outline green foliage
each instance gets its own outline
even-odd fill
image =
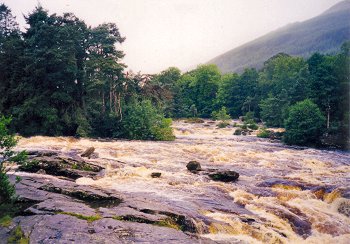
[[[270,131],[265,128],[262,128],[258,131],[257,136],[257,137],[264,138],[269,138],[271,133]]]
[[[288,107],[288,103],[286,100],[282,100],[278,98],[274,97],[270,94],[271,95],[267,98],[261,101],[259,105],[261,109],[260,116],[261,114],[261,118],[266,125],[272,127],[283,127],[283,123],[285,118]]]
[[[241,135],[243,130],[241,128],[237,128],[234,132],[234,135]]]
[[[285,131],[284,140],[287,144],[306,145],[320,145],[320,138],[324,132],[326,121],[319,108],[311,100],[307,99],[294,105],[290,107],[289,111],[289,115],[285,123],[286,133]]]
[[[305,99],[311,99],[318,107],[327,120],[327,138],[335,138],[334,143],[337,147],[349,148],[349,66],[349,42],[344,43],[339,53],[331,55],[313,54],[308,60],[283,53],[279,53],[265,61],[261,70],[246,69],[242,66],[236,67],[244,73],[230,73],[222,75],[216,65],[200,65],[196,69],[182,74],[179,69],[172,67],[154,75],[148,75],[124,71],[126,67],[121,61],[125,53],[116,48],[125,40],[114,23],[105,23],[91,28],[73,14],[51,14],[39,6],[25,17],[28,27],[25,31],[20,31],[11,10],[6,5],[0,4],[0,95],[0,113],[13,117],[11,130],[25,136],[40,134],[54,136],[62,135],[84,137],[90,136],[138,139],[167,140],[173,139],[169,121],[163,118],[213,117],[226,122],[228,115],[235,118],[245,115],[245,124],[242,128],[256,129],[257,125],[251,120],[262,119],[266,126],[283,127],[288,115],[288,108]],[[149,100],[147,105],[140,101]]]
[[[168,118],[162,118],[161,121],[159,121],[153,125],[151,130],[155,140],[166,141],[171,141],[175,140],[175,137],[173,133],[173,129],[171,127],[172,123],[172,119]]]
[[[29,238],[26,237],[23,232],[20,226],[18,225],[16,228],[11,231],[10,235],[7,240],[7,243],[12,244],[29,244]]]
[[[221,109],[217,111],[213,111],[212,114],[212,118],[215,120],[222,120],[220,121],[225,122],[231,119],[230,115],[227,114],[227,110],[226,107],[222,107]]]
[[[248,126],[247,124],[244,124],[240,126],[242,128],[240,129],[247,130]]]
[[[17,143],[15,136],[9,133],[8,127],[11,121],[11,118],[7,118],[3,116],[0,116],[0,204],[8,204],[12,203],[15,199],[15,188],[10,182],[6,173],[7,172],[3,163],[12,161],[20,163],[26,159],[26,155],[25,152],[15,153],[12,149]]]
[[[204,117],[209,118],[213,110],[215,105],[216,95],[219,85],[221,79],[221,75],[219,69],[214,65],[200,65],[196,69],[181,76],[177,83],[177,88],[178,94],[174,97],[175,107],[175,117]]]
[[[8,215],[6,215],[0,218],[0,226],[3,227],[8,227],[10,226],[12,222],[12,218]]]
[[[250,123],[249,125],[248,123],[248,128],[254,130],[256,130],[260,127],[255,123]]]
[[[229,123],[225,122],[222,122],[218,123],[217,127],[220,128],[225,128],[230,125]]]
[[[133,139],[146,140],[175,140],[171,126],[171,119],[165,119],[161,112],[152,105],[150,101],[143,101],[141,102],[135,102],[127,107],[125,112],[123,116],[122,125],[122,137]]]

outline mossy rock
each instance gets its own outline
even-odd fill
[[[217,171],[219,172],[212,173],[208,175],[211,179],[215,181],[230,182],[236,181],[239,177],[239,173],[238,173],[234,171]]]

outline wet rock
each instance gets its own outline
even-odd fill
[[[184,119],[184,123],[203,123],[206,122],[202,119],[198,118],[189,118],[185,120]]]
[[[77,217],[64,214],[57,214],[55,215],[46,215],[24,216],[14,218],[13,222],[20,225],[25,235],[29,238],[31,243],[118,243],[176,243],[182,243],[186,244],[197,243],[216,243],[204,238],[200,238],[196,236],[188,235],[178,230],[149,224],[120,221],[110,218],[103,218],[89,223],[85,220]],[[12,230],[4,230],[9,233]]]
[[[94,153],[95,149],[94,147],[90,147],[84,151],[81,155],[81,157],[86,157],[90,158],[90,156]]]
[[[311,191],[317,199],[321,199],[321,201],[324,197],[326,193],[326,189],[323,187],[316,187],[313,189],[311,189]]]
[[[161,177],[161,173],[159,172],[152,172],[151,175],[152,178],[157,178]]]
[[[39,187],[38,189],[50,192],[61,194],[75,198],[85,202],[88,205],[93,208],[104,207],[110,207],[119,205],[122,201],[122,197],[110,195],[111,193],[90,187],[75,185],[70,185],[56,183],[56,184],[52,183],[48,183]]]
[[[40,174],[46,174],[46,171],[44,169],[40,169],[35,173]]]
[[[30,151],[26,151],[28,156],[30,157],[31,156],[40,157],[45,156],[49,157],[56,156],[60,153],[58,151],[46,150],[34,151],[36,150],[28,150]]]
[[[101,171],[103,167],[90,163],[78,158],[74,159],[63,156],[59,156],[55,155],[56,156],[37,156],[33,157],[27,162],[19,166],[19,170],[29,172],[37,172],[40,170],[44,170],[46,174],[58,176],[62,176],[70,178],[74,180],[81,177],[89,177],[91,178],[97,175],[97,173]]]
[[[279,178],[270,178],[272,179],[268,179],[262,182],[257,185],[259,187],[268,187],[281,186],[285,186],[286,188],[290,187],[291,188],[305,189],[305,186],[304,188],[303,184],[293,181],[285,179]]]
[[[186,166],[189,171],[199,171],[201,170],[201,166],[199,162],[195,161],[190,161]]]
[[[338,208],[338,212],[348,217],[350,217],[350,200],[346,200],[348,201],[344,201],[339,204]]]
[[[96,175],[92,177],[94,180],[97,180],[102,178],[106,176],[106,171],[107,170],[103,169],[101,171],[96,174]]]
[[[239,177],[239,173],[238,173],[234,171],[219,171],[217,172],[208,174],[208,175],[211,179],[215,181],[230,182],[236,181]]]
[[[294,232],[296,232],[296,233],[304,238],[306,238],[311,235],[312,227],[311,223],[303,213],[299,210],[288,206],[284,206],[288,208],[289,209],[287,209],[268,207],[264,206],[267,211],[272,213],[282,219],[289,222]]]
[[[32,207],[41,211],[59,211],[76,212],[79,210],[88,212],[93,210],[90,210],[102,207],[107,208],[118,206],[123,200],[123,196],[116,192],[89,186],[79,185],[73,182],[62,180],[49,176],[34,175],[30,177],[26,176],[22,177],[22,181],[16,184],[16,192],[20,198],[33,203],[28,205],[27,208]],[[79,203],[76,210],[72,209],[68,210],[69,206],[75,206]],[[15,181],[14,177],[11,177],[11,181]],[[67,206],[63,210],[63,206]]]

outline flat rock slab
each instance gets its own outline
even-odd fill
[[[139,223],[133,223],[106,218],[89,223],[85,221],[72,216],[61,214],[55,215],[46,215],[26,216],[16,217],[13,221],[16,225],[20,225],[25,235],[29,237],[31,243],[124,243],[176,243],[189,244],[196,243],[216,243],[211,240],[190,235],[184,233],[175,229]],[[8,237],[11,228],[1,229],[2,237]]]

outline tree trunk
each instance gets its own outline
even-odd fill
[[[102,91],[102,112],[104,115],[105,111],[105,98],[104,91]]]
[[[327,129],[329,129],[330,125],[330,110],[331,110],[329,105],[328,104],[327,113]]]

